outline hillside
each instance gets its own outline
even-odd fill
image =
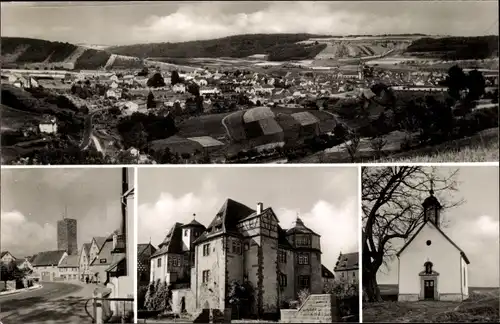
[[[43,68],[62,67],[67,68],[70,66],[75,69],[97,69],[103,67],[111,55],[111,53],[101,50],[87,48],[68,43],[50,41],[39,39],[11,37],[1,37],[1,58],[2,66],[9,68],[9,67],[30,66],[37,68]]]
[[[118,46],[107,48],[111,53],[144,58],[168,58],[221,57],[233,57],[237,58],[246,57],[257,54],[268,54],[271,60],[288,60],[313,58],[326,47],[324,44],[295,44],[313,37],[319,38],[328,36],[304,34],[253,34],[251,35],[240,35],[211,40],[193,41],[177,43],[162,43],[142,44],[123,46]]]
[[[438,58],[448,60],[484,59],[493,56],[498,56],[498,48],[499,36],[481,36],[479,37],[454,37],[432,38],[421,38],[416,40],[407,48],[406,52],[415,55],[419,55]]]

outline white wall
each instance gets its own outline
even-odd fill
[[[151,274],[150,278],[151,282],[156,282],[159,278],[161,281],[165,281],[166,271],[166,262],[167,264],[166,254],[160,256],[158,256],[151,259]],[[158,265],[158,259],[161,259],[161,265],[159,268]]]
[[[465,273],[465,281],[463,277],[462,279],[463,289],[463,294],[466,296],[470,295],[469,294],[468,289],[469,283],[468,272],[468,268],[467,264],[463,258],[461,258],[462,278],[464,275],[464,271]]]
[[[427,223],[400,256],[399,291],[400,294],[420,294],[421,285],[419,273],[424,270],[424,263],[428,261],[433,262],[433,271],[439,272],[437,287],[438,294],[461,294],[461,273],[462,269],[460,252],[431,224]],[[427,240],[431,240],[431,246],[426,245]]]

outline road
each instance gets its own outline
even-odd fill
[[[57,324],[61,323],[91,323],[91,318],[85,313],[85,304],[88,299],[92,297],[92,293],[96,286],[94,285],[62,283],[54,282],[44,282],[43,288],[31,291],[8,295],[0,297],[0,322],[4,324],[29,323]],[[89,302],[89,311],[91,311],[91,306]]]
[[[84,124],[84,131],[80,145],[80,149],[83,150],[87,149],[92,142],[92,133],[93,129],[92,120],[95,114],[103,112],[103,111],[111,109],[113,107],[108,107],[104,108],[101,108],[94,111],[88,114],[85,119]]]

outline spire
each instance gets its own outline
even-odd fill
[[[194,214],[193,212],[193,218],[195,221],[196,216],[195,212]]]

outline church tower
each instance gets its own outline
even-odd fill
[[[442,208],[442,206],[438,200],[434,195],[433,186],[431,181],[431,188],[429,192],[430,196],[426,198],[422,204],[424,211],[424,221],[431,221],[435,226],[439,228],[440,226],[440,212]]]

